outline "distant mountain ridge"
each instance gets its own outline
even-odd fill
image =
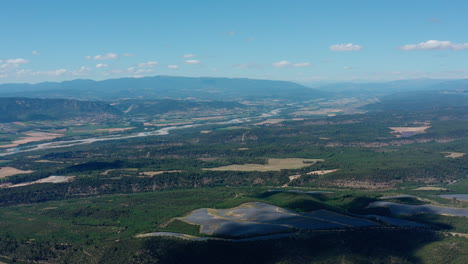
[[[84,80],[75,80],[56,83],[52,82],[33,84],[0,84],[0,96],[16,96],[40,98],[70,98],[92,100],[111,100],[121,98],[133,98],[160,99],[164,98],[181,99],[191,98],[209,100],[261,99],[265,98],[282,99],[315,98],[326,96],[325,92],[315,90],[293,82],[236,78],[185,77],[156,76],[152,77],[111,79],[102,81]]]
[[[395,112],[393,111],[402,112],[425,111],[440,111],[449,109],[452,111],[458,109],[465,113],[468,108],[468,89],[452,89],[450,90],[437,90],[415,91],[394,94],[381,97],[380,102],[363,106],[363,109],[372,111]],[[460,86],[456,87],[460,88]]]
[[[348,82],[325,84],[327,85],[316,86],[315,89],[341,95],[366,96],[383,96],[392,94],[419,91],[439,90],[462,89],[468,89],[468,79],[456,79],[452,80],[436,79],[411,79],[407,80],[402,80],[383,82],[377,82],[355,83]]]
[[[0,122],[26,121],[33,120],[54,120],[62,118],[68,118],[80,116],[95,115],[104,115],[104,114],[117,116],[121,114],[119,111],[108,104],[103,102],[89,101],[82,101],[70,99],[42,99],[32,98],[11,97],[7,98],[0,98]]]

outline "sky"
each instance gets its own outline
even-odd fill
[[[384,81],[404,79],[441,78],[447,79],[468,78],[468,0],[439,1],[407,0],[334,1],[308,0],[203,0],[131,1],[109,0],[92,1],[84,0],[53,1],[49,0],[0,1],[0,83],[60,81],[76,79],[89,79],[100,80],[113,78],[163,75],[269,79],[303,82]]]

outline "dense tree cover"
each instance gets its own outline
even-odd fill
[[[10,98],[0,98],[0,122],[26,121],[35,120],[53,120],[65,118],[69,118],[93,115],[102,115],[106,114],[112,116],[116,116],[121,115],[119,111],[106,103],[102,102],[81,101],[69,99],[41,99],[17,97],[12,97]]]
[[[218,109],[226,109],[245,108],[248,106],[232,101],[205,101],[183,100],[164,99],[152,100],[134,99],[136,100],[123,100],[119,101],[113,106],[122,112],[124,112],[130,109],[127,114],[130,115],[156,115],[174,111],[180,111],[178,112],[189,111],[193,111],[194,108],[196,111],[211,110],[215,111]]]
[[[174,222],[166,227],[159,226],[165,221],[201,207],[227,208],[249,201],[263,201],[297,211],[324,209],[346,213],[392,215],[386,208],[366,208],[370,202],[375,201],[386,191],[412,193],[416,185],[439,185],[450,190],[466,192],[464,180],[468,172],[468,155],[448,159],[445,152],[468,153],[468,118],[464,106],[453,97],[455,107],[421,107],[422,102],[417,103],[413,112],[392,110],[384,112],[289,121],[271,125],[208,125],[211,134],[199,134],[200,128],[175,131],[168,136],[125,139],[53,150],[45,150],[9,156],[8,166],[25,170],[34,170],[34,173],[12,176],[1,180],[13,184],[33,181],[52,175],[74,175],[76,179],[69,183],[51,184],[37,184],[20,187],[0,189],[0,209],[5,213],[0,215],[0,257],[17,258],[25,262],[46,261],[65,263],[140,263],[203,262],[302,263],[312,262],[321,263],[347,262],[354,263],[432,263],[417,253],[437,259],[444,257],[456,263],[468,246],[461,240],[439,236],[437,232],[467,232],[466,219],[420,215],[405,218],[430,224],[432,230],[362,229],[346,232],[312,232],[288,239],[242,243],[210,242],[193,242],[159,238],[135,239],[134,234],[155,231],[184,231],[197,235],[197,229],[185,223]],[[265,164],[268,158],[313,158],[326,160],[300,169],[264,172],[208,171],[202,169],[234,164]],[[278,189],[286,184],[292,187],[310,187],[327,189],[333,193],[311,194],[267,192],[268,189]],[[432,126],[423,133],[397,138],[388,127],[420,125]],[[154,113],[167,110],[178,103],[178,107],[193,107],[194,102],[159,100],[161,108],[143,107],[140,113]],[[237,107],[235,103],[211,102],[209,107]],[[426,248],[436,244],[448,250],[430,253]],[[200,80],[210,89],[219,84],[216,80]],[[332,173],[321,175],[309,173],[315,170],[336,170]],[[431,201],[439,191],[426,194],[416,193]],[[143,174],[149,171],[171,171],[151,176]],[[438,202],[458,207],[464,204],[440,200]],[[36,231],[33,223],[42,223],[45,231]],[[420,203],[414,199],[397,200],[404,203]],[[291,182],[289,176],[301,176]],[[384,100],[379,107],[389,107]],[[121,109],[132,106],[131,100]],[[20,230],[14,230],[11,226],[21,226]],[[42,159],[48,163],[35,162]]]

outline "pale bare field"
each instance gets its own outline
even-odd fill
[[[18,144],[3,144],[5,145],[0,145],[0,148],[10,148],[18,146]]]
[[[28,143],[33,142],[43,141],[46,140],[50,140],[64,136],[64,134],[60,134],[43,132],[24,132],[26,133],[22,133],[28,137],[23,137],[19,139],[12,142],[12,144],[4,145],[0,145],[0,148],[8,148],[15,147],[19,145]]]
[[[137,128],[135,127],[129,127],[125,128],[114,128],[100,129],[95,130],[97,131],[114,132],[121,132],[131,130]]]
[[[268,160],[268,164],[256,164],[232,165],[224,166],[216,168],[206,168],[203,170],[220,171],[264,171],[262,172],[269,171],[278,171],[282,169],[297,169],[309,166],[317,162],[324,161],[323,159],[310,159],[292,158],[278,159],[272,158]]]
[[[458,237],[468,238],[468,234],[462,233],[450,232],[446,232],[446,234],[449,234],[453,236],[460,236]]]
[[[170,126],[174,126],[185,125],[192,124],[192,122],[186,122],[172,123],[158,124],[154,124],[149,122],[145,122],[144,125],[145,126],[152,126],[159,127]]]
[[[105,172],[100,173],[100,175],[106,175],[110,172],[115,171],[136,171],[139,169],[135,168],[122,168],[118,169],[110,169],[103,171]]]
[[[284,119],[269,119],[265,120],[265,121],[254,124],[255,125],[260,125],[273,124],[277,124],[282,122],[286,120]]]
[[[27,126],[25,123],[21,122],[14,122],[12,123],[18,125],[23,126]]]
[[[322,109],[320,110],[312,110],[314,111],[305,110],[297,111],[292,113],[292,115],[328,115],[331,113],[336,113],[343,112],[343,110],[341,109]]]
[[[288,177],[290,182],[301,177],[301,175],[299,174],[295,175],[293,175]]]
[[[200,133],[205,134],[211,133],[214,131],[210,130],[203,130],[201,131],[200,132]]]
[[[75,176],[49,176],[49,177],[38,180],[37,181],[29,182],[22,183],[9,186],[7,187],[11,188],[25,186],[34,184],[45,183],[62,183],[69,182],[73,180],[74,180]]]
[[[308,172],[307,175],[323,175],[328,174],[333,172],[338,171],[338,169],[334,169],[332,170],[320,170]]]
[[[171,173],[184,172],[181,170],[171,170],[169,171],[148,171],[142,172],[143,175],[152,177],[156,175],[159,175],[165,173]]]
[[[431,127],[432,126],[421,126],[419,127],[389,127],[392,131],[396,133],[411,132],[418,132],[422,133],[423,132],[427,129]]]
[[[65,163],[61,161],[54,161],[42,159],[43,160],[37,160],[33,162],[40,163]]]
[[[409,132],[417,134],[421,134],[427,132],[424,130],[426,130],[432,126],[420,126],[418,127],[390,127],[388,128],[392,130],[390,133],[394,134],[396,137],[400,137],[402,133],[406,133]]]
[[[213,116],[209,117],[204,117],[192,118],[192,120],[215,120],[224,119],[227,117],[225,116]]]
[[[35,172],[32,170],[21,170],[11,167],[3,167],[1,168],[0,169],[0,178],[4,178],[15,175],[21,174],[25,174]]]
[[[445,191],[449,189],[446,188],[431,186],[427,186],[423,187],[419,187],[412,190],[423,191]]]
[[[323,175],[337,171],[339,169],[335,169],[333,170],[319,170],[306,173],[308,175]],[[289,180],[289,182],[293,182],[292,181],[300,178],[301,176],[301,174],[296,174],[298,175],[294,175],[288,176]],[[287,187],[290,185],[287,183],[282,186],[283,187]]]
[[[448,158],[458,158],[463,156],[467,153],[451,152],[441,152],[444,154],[449,154],[444,157]]]

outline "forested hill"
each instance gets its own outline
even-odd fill
[[[247,106],[240,103],[231,101],[202,101],[184,100],[162,99],[136,99],[132,100],[122,100],[112,104],[115,108],[128,115],[135,115],[144,114],[153,115],[165,113],[173,111],[190,111],[194,109],[198,111],[204,110],[229,109],[244,108]]]
[[[69,99],[40,99],[17,97],[13,97],[9,98],[0,98],[0,122],[24,121],[33,120],[52,120],[64,118],[69,118],[78,116],[95,115],[101,115],[105,114],[112,115],[120,115],[121,113],[116,109],[104,102],[86,101],[81,101]]]
[[[21,96],[45,98],[69,98],[105,100],[123,98],[143,98],[148,99],[167,98],[180,99],[191,98],[213,100],[254,99],[299,99],[308,98],[312,99],[325,96],[326,92],[314,90],[296,83],[284,81],[260,80],[237,78],[199,78],[185,77],[156,76],[152,77],[111,79],[102,81],[82,80],[76,80],[57,83],[21,84],[0,84],[0,96]]]

